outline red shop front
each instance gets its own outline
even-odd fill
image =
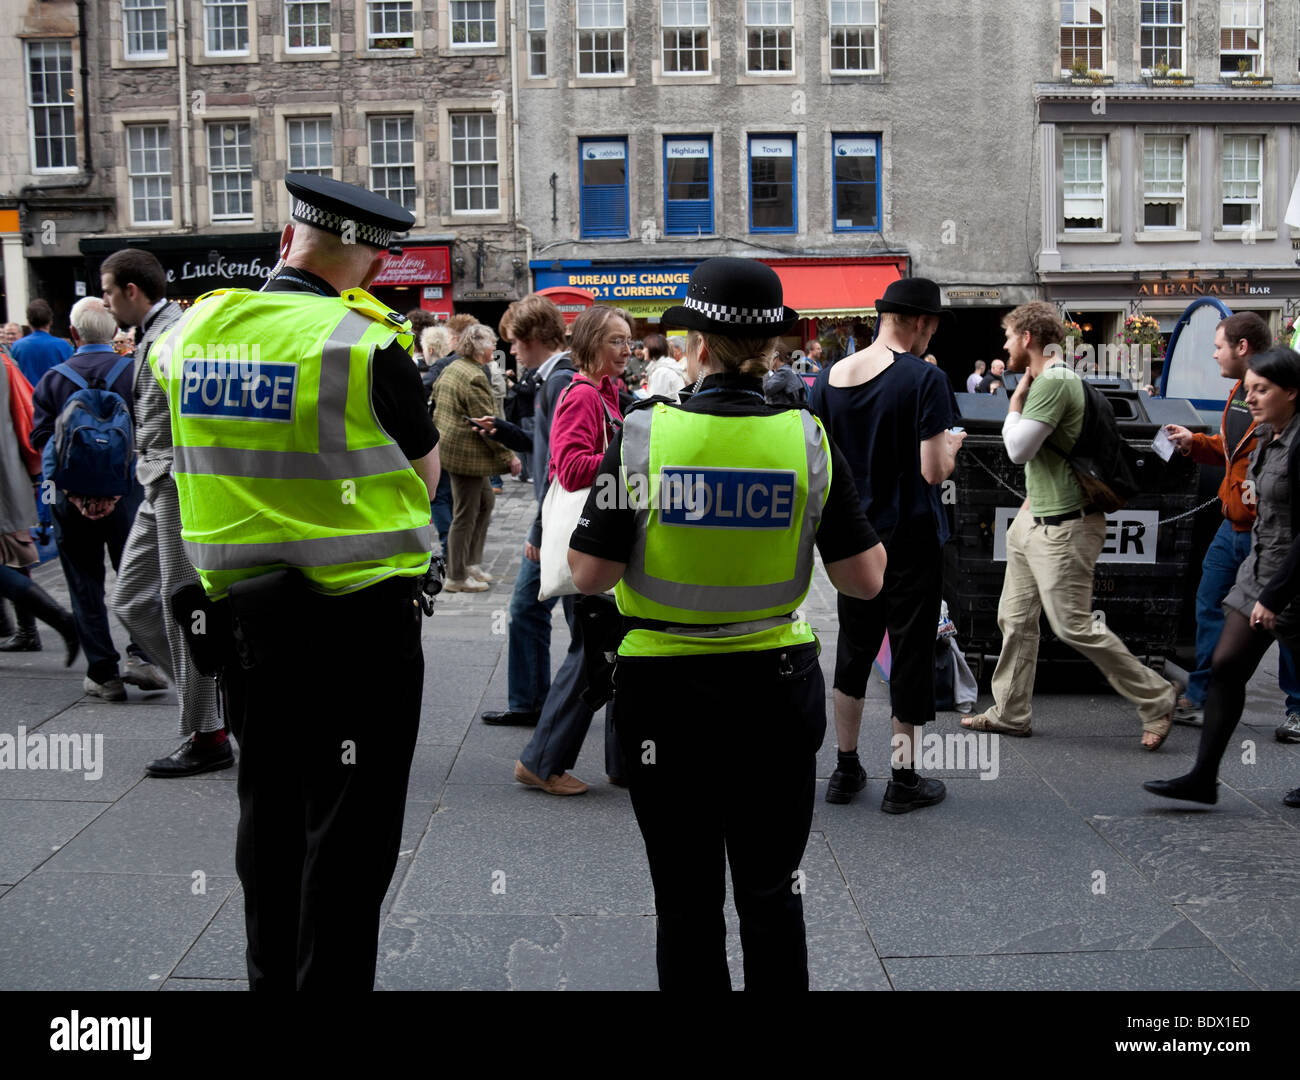
[[[417,307],[433,314],[440,319],[449,318],[453,312],[451,297],[450,256],[448,246],[413,246],[404,246],[400,255],[390,255],[379,275],[372,283],[369,291],[396,311],[405,312]]]

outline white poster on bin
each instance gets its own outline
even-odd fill
[[[1106,538],[1098,563],[1155,563],[1159,512],[1124,509],[1108,515]],[[1006,562],[1006,532],[1018,512],[1018,508],[997,507],[995,517],[993,562]]]

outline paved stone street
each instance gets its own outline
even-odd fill
[[[873,681],[862,745],[872,782],[852,806],[828,806],[821,797],[835,758],[831,728],[820,753],[818,806],[804,864],[812,985],[822,989],[1300,989],[1300,812],[1281,805],[1283,791],[1300,784],[1300,747],[1277,744],[1271,732],[1283,715],[1272,656],[1253,683],[1247,715],[1224,765],[1220,805],[1203,811],[1163,802],[1141,791],[1141,780],[1186,772],[1195,752],[1196,732],[1178,727],[1158,755],[1141,751],[1134,711],[1114,694],[1044,694],[1036,699],[1033,739],[1000,741],[997,780],[980,780],[974,770],[947,774],[949,799],[937,808],[894,818],[878,810],[888,768],[887,690]],[[476,714],[506,701],[506,605],[532,503],[530,486],[508,480],[491,527],[487,565],[499,580],[487,594],[446,595],[425,627],[426,687],[400,857],[381,940],[378,983],[385,989],[645,989],[655,987],[653,891],[627,792],[605,783],[599,722],[574,772],[593,786],[586,796],[562,800],[516,785],[510,772],[528,732],[482,726]],[[177,745],[174,694],[131,695],[128,705],[93,703],[80,692],[83,667],[62,669],[55,634],[42,627],[46,652],[0,656],[0,732],[103,733],[103,776],[29,770],[0,772],[0,989],[243,989],[243,900],[234,871],[235,770],[184,780],[147,780],[142,765]],[[833,593],[820,571],[806,610],[821,632],[828,689],[836,642]],[[66,604],[67,592],[58,564],[46,564],[37,578]],[[734,914],[729,914],[733,982],[743,982]],[[558,666],[567,639],[558,605],[552,655]],[[932,731],[957,732],[957,714],[941,713]],[[384,689],[376,685],[373,723],[383,723]],[[1253,741],[1256,760],[1244,765],[1244,740]]]

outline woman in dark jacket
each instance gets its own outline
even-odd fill
[[[1252,533],[1252,550],[1238,570],[1236,582],[1224,602],[1226,619],[1213,656],[1210,682],[1196,762],[1191,772],[1170,780],[1144,782],[1144,789],[1156,795],[1208,804],[1217,802],[1217,769],[1244,709],[1246,685],[1275,639],[1300,650],[1300,486],[1300,417],[1297,413],[1297,399],[1300,394],[1300,354],[1282,345],[1251,356],[1245,383],[1247,405],[1257,423],[1257,442],[1243,488],[1253,493],[1257,514]]]

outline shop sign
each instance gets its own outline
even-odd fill
[[[602,265],[567,269],[560,271],[537,271],[535,275],[537,289],[559,286],[584,289],[593,293],[599,302],[615,304],[621,301],[683,299],[695,263],[658,265]]]
[[[1138,296],[1149,297],[1249,296],[1272,296],[1275,283],[1257,283],[1241,279],[1205,279],[1188,278],[1181,280],[1167,280],[1157,279],[1142,281],[1136,290]]]
[[[227,258],[222,252],[214,250],[207,253],[206,259],[183,259],[178,266],[167,266],[167,281],[169,285],[185,286],[177,291],[184,295],[202,293],[211,289],[244,286],[250,282],[255,282],[259,285],[271,276],[276,259],[254,256],[250,259],[242,255],[237,261]]]
[[[403,250],[402,254],[389,256],[372,285],[383,287],[434,284],[444,285],[450,283],[449,254],[447,247],[408,247]]]
[[[444,291],[442,286],[425,286],[423,289],[423,298],[430,300],[439,300],[443,299]]]

